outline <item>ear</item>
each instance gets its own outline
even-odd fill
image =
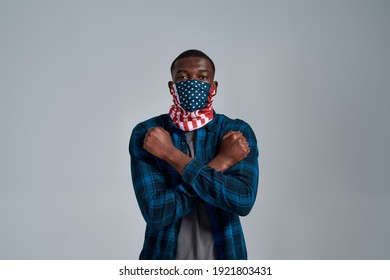
[[[173,81],[169,81],[168,84],[169,89],[171,94],[172,94],[172,88],[174,84]]]
[[[213,86],[215,90],[215,95],[217,93],[218,81],[214,81],[213,84]]]

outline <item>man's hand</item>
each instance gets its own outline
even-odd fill
[[[144,139],[144,149],[158,158],[166,161],[170,164],[181,174],[183,173],[185,167],[192,159],[176,148],[173,144],[169,132],[160,127],[153,127],[147,132]],[[230,131],[224,135],[222,139],[220,148],[216,157],[207,164],[210,167],[222,172],[226,171],[227,169],[244,159],[250,151],[248,143],[246,139],[240,131]]]
[[[230,131],[224,135],[222,139],[221,145],[217,156],[213,160],[208,163],[209,166],[219,171],[223,172],[232,166],[241,161],[249,154],[250,150],[249,145],[246,139],[241,132],[237,131]]]
[[[229,165],[232,166],[244,159],[248,154],[250,150],[248,143],[242,133],[238,131],[230,131],[223,136],[218,156],[222,156],[225,160],[226,159]]]
[[[164,160],[166,160],[167,156],[167,154],[172,153],[173,150],[176,149],[173,144],[169,132],[164,129],[160,127],[154,127],[150,129],[149,129],[145,136],[143,148],[158,158]]]
[[[169,132],[164,129],[160,127],[156,127],[149,129],[145,136],[143,148],[158,158],[163,160],[167,162],[181,174],[184,172],[185,167],[191,160],[191,158],[182,152],[173,145]]]

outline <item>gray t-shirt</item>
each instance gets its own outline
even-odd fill
[[[181,260],[208,260],[217,259],[217,256],[214,244],[212,228],[206,209],[205,203],[201,199],[200,202],[196,208],[192,210],[189,214],[182,218],[181,227],[179,232],[176,259]],[[188,155],[195,159],[195,147],[196,131],[185,132],[188,145]]]

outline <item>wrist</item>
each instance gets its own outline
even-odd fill
[[[230,161],[229,158],[222,156],[219,153],[215,158],[210,161],[207,165],[212,168],[218,171],[223,172],[230,168],[232,166]]]
[[[180,152],[176,147],[172,146],[172,147],[168,149],[164,149],[164,154],[162,158],[164,160],[168,162],[175,161],[175,160]]]
[[[166,150],[165,156],[162,159],[166,161],[168,163],[181,174],[183,173],[186,166],[192,159],[192,158],[188,156],[181,151],[175,147],[171,148],[173,149]]]

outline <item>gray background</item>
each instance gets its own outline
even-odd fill
[[[390,1],[78,1],[8,1],[0,0],[0,125],[0,259],[136,259],[141,249],[145,225],[135,200],[129,172],[128,140],[132,129],[137,123],[155,115],[167,112],[172,102],[168,87],[170,62],[181,52],[190,48],[200,48],[213,58],[217,68],[216,77],[220,84],[214,103],[217,111],[250,123],[259,139],[261,176],[258,198],[252,212],[242,220],[250,259],[389,259],[390,165],[390,97],[389,93]]]

